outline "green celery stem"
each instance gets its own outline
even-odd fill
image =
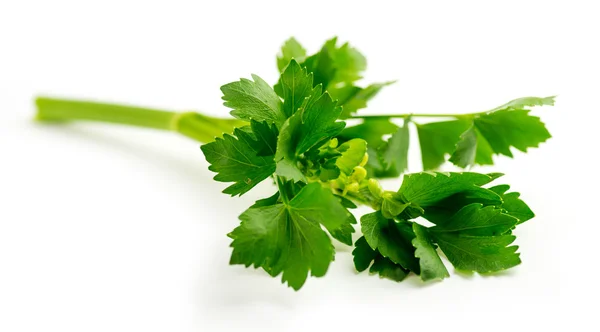
[[[146,108],[94,102],[73,100],[66,100],[40,97],[36,99],[36,105],[38,110],[37,119],[44,121],[59,121],[82,120],[106,122],[167,130],[171,129],[173,119],[177,116],[177,113]]]
[[[54,122],[81,120],[120,124],[179,132],[184,135],[201,142],[210,142],[224,133],[230,133],[237,127],[244,125],[244,122],[234,119],[221,119],[207,116],[193,112],[186,112],[182,113],[132,106],[96,102],[38,97],[35,101],[37,108],[37,121]]]

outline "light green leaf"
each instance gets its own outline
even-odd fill
[[[364,158],[367,151],[367,144],[365,140],[361,139],[352,139],[342,144],[338,147],[338,151],[340,151],[342,155],[337,158],[335,163],[338,168],[344,173],[348,175],[352,174],[354,167],[358,166]]]
[[[493,112],[501,110],[521,110],[527,107],[540,106],[548,105],[553,106],[555,102],[555,96],[551,96],[549,97],[542,97],[544,98],[536,97],[524,97],[513,100],[507,103],[497,107],[491,110],[490,112]]]
[[[321,85],[326,90],[331,81],[333,81],[337,69],[332,52],[334,51],[337,40],[338,39],[334,38],[327,41],[326,42],[319,52],[306,58],[302,65],[307,67],[308,71],[314,73],[314,80],[313,82],[314,86]]]
[[[249,121],[252,119],[261,122],[266,121],[270,123],[275,123],[279,128],[287,118],[283,110],[283,105],[280,99],[269,84],[256,75],[252,75],[254,81],[242,78],[240,81],[227,84],[222,86],[221,89],[225,106],[233,109],[230,114],[239,119]]]
[[[281,54],[277,56],[277,65],[280,72],[282,72],[292,59],[294,59],[299,62],[303,62],[306,55],[306,50],[302,46],[296,39],[292,37],[286,41],[283,45],[281,49]]]
[[[341,139],[348,140],[355,138],[363,139],[367,142],[368,146],[376,149],[380,147],[385,141],[381,138],[385,135],[390,135],[396,132],[399,127],[387,118],[383,119],[379,118],[367,118],[360,124],[346,128],[341,132],[339,136]]]
[[[520,193],[516,192],[505,193],[510,189],[510,185],[499,185],[488,189],[494,192],[501,196],[503,203],[499,207],[504,210],[508,214],[518,219],[519,220],[518,224],[522,223],[531,219],[536,216],[533,212],[529,207],[524,201],[520,199]]]
[[[395,196],[388,193],[385,193],[382,198],[381,212],[384,217],[388,219],[392,219],[399,215],[407,208],[412,204],[404,202],[397,199]]]
[[[335,75],[331,82],[336,83],[340,82],[351,83],[361,78],[361,74],[366,68],[366,58],[358,51],[347,43],[345,43],[339,48],[330,48],[330,50],[336,70]],[[335,41],[332,45],[335,46]]]
[[[376,96],[383,87],[393,84],[396,81],[391,81],[389,82],[377,83],[371,84],[364,88],[352,86],[344,86],[340,88],[329,88],[328,91],[332,94],[332,98],[336,99],[339,98],[338,103],[344,108],[340,117],[344,119],[349,117],[360,109],[366,108],[368,101]]]
[[[474,122],[479,132],[484,137],[495,154],[502,154],[511,157],[513,156],[510,147],[512,146],[525,153],[528,147],[538,147],[539,143],[544,142],[552,136],[550,134],[538,117],[529,115],[529,110],[501,110],[492,113],[479,116],[475,118]]]
[[[386,169],[385,165],[382,162],[379,148],[385,143],[382,138],[385,135],[389,135],[395,133],[399,127],[388,119],[371,118],[363,120],[363,123],[344,129],[337,138],[345,140],[356,138],[364,139],[367,143],[367,152],[369,156],[368,162],[366,168],[370,177],[392,177],[400,175],[395,168]]]
[[[362,73],[366,68],[366,60],[363,55],[354,48],[349,46],[347,43],[338,48],[337,45],[337,38],[333,38],[325,42],[325,43],[319,52],[306,58],[302,65],[307,67],[309,72],[314,72],[314,85],[322,84],[327,91],[329,88],[342,83],[348,85],[361,78]]]
[[[436,122],[425,124],[418,124],[417,129],[421,150],[423,166],[423,170],[431,170],[436,169],[446,161],[446,155],[452,154],[456,148],[456,144],[460,139],[461,134],[465,132],[473,123],[467,120],[454,120],[452,121]]]
[[[409,127],[408,129],[409,120],[407,117],[404,122],[404,125],[397,130],[384,145],[379,148],[382,161],[386,168],[386,170],[391,168],[395,169],[398,174],[402,173],[407,169],[408,165],[409,134]]]
[[[461,135],[459,140],[456,145],[456,149],[450,158],[449,161],[458,166],[464,168],[474,165],[476,160],[477,150],[478,144],[477,143],[478,139],[476,129],[472,126]]]

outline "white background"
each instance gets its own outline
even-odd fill
[[[598,94],[600,90],[599,13],[592,1],[449,1],[402,4],[398,1],[300,1],[292,2],[239,1],[5,1],[0,1],[0,331],[205,331],[238,330],[282,331],[419,330],[503,331],[565,327],[578,331],[594,330],[598,294],[598,170]],[[370,61],[364,83],[398,78],[398,83],[382,92],[365,113],[463,113],[487,110],[516,97],[558,95],[556,106],[537,110],[554,137],[526,155],[517,152],[514,159],[498,158],[496,166],[478,171],[501,171],[538,215],[516,230],[523,264],[507,272],[488,277],[456,274],[450,266],[451,277],[440,283],[423,284],[414,275],[401,284],[354,272],[349,248],[339,245],[336,258],[325,278],[310,278],[298,293],[260,271],[227,264],[230,252],[227,233],[237,225],[237,216],[255,200],[274,192],[268,182],[238,199],[219,193],[227,184],[213,182],[197,143],[170,133],[98,124],[47,125],[32,123],[34,94],[114,101],[178,110],[195,109],[220,116],[228,112],[221,103],[219,85],[256,73],[273,83],[276,79],[275,55],[283,41],[293,34],[312,52],[327,38],[335,35],[354,44]],[[409,170],[421,169],[415,134]],[[397,188],[399,181],[385,182],[387,189]]]

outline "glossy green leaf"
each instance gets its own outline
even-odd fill
[[[286,117],[289,117],[293,114],[303,105],[306,99],[313,93],[320,93],[320,91],[313,91],[313,82],[312,73],[308,73],[306,69],[301,67],[295,60],[292,60],[281,75],[280,80],[280,87],[284,101],[283,108]]]
[[[517,252],[518,246],[508,246],[515,241],[516,237],[511,235],[493,236],[468,236],[451,233],[432,232],[432,237],[454,267],[460,270],[484,273],[494,272],[510,268],[520,264],[521,261]]]
[[[432,206],[441,201],[458,193],[466,192],[483,195],[489,195],[489,190],[480,187],[490,182],[494,179],[488,175],[478,173],[466,172],[460,173],[422,172],[405,175],[401,186],[398,192],[399,195],[403,197],[404,201],[416,204],[424,208],[428,206]]]
[[[488,189],[498,194],[502,198],[503,202],[499,207],[504,210],[508,214],[520,220],[519,221],[518,224],[522,223],[531,219],[536,215],[534,213],[524,201],[520,199],[520,193],[514,192],[506,193],[510,189],[510,185],[498,185]]]
[[[518,219],[510,215],[503,213],[502,210],[492,206],[484,207],[482,204],[474,203],[466,206],[461,209],[453,216],[447,220],[437,222],[436,226],[431,228],[431,232],[452,232],[457,235],[480,236],[495,236],[505,234],[517,224]]]
[[[364,235],[357,240],[355,244],[355,248],[352,253],[353,255],[353,259],[355,267],[358,272],[361,272],[367,269],[378,254],[378,252],[370,247],[366,240]]]
[[[325,274],[334,256],[334,248],[327,234],[321,228],[322,224],[335,235],[343,234],[342,238],[349,239],[345,233],[348,228],[352,228],[350,214],[333,195],[330,191],[322,188],[317,182],[304,187],[288,204],[280,203],[273,205],[247,209],[240,217],[241,224],[228,235],[234,240],[231,245],[233,249],[230,263],[248,266],[262,267],[266,271],[273,276],[283,273],[282,280],[296,290],[303,286],[310,270],[313,276],[319,277]]]
[[[411,243],[414,236],[410,223],[406,222],[397,222],[393,220],[387,219],[379,211],[364,215],[361,219],[361,229],[364,236],[371,248],[378,250],[382,255],[405,268],[418,273],[419,269],[418,262],[414,255],[414,248]]]
[[[386,278],[395,281],[399,282],[405,279],[408,275],[410,271],[404,268],[399,264],[395,263],[391,260],[379,254],[374,258],[374,262],[369,271],[371,273],[377,273],[382,278]]]
[[[415,223],[412,225],[415,237],[412,241],[412,243],[415,248],[415,257],[419,258],[420,272],[420,276],[423,281],[435,280],[436,279],[443,279],[450,276],[446,268],[437,252],[435,247],[429,235],[427,228]]]
[[[362,237],[357,240],[353,252],[355,267],[357,271],[362,272],[371,266],[369,272],[373,274],[377,272],[381,278],[385,278],[399,282],[406,278],[410,271],[404,268],[400,265],[393,262],[388,258],[383,257],[378,251],[371,248],[364,237]]]

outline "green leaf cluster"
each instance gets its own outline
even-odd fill
[[[456,165],[463,168],[475,165],[493,165],[493,155],[504,155],[512,158],[511,146],[525,153],[528,148],[537,147],[552,136],[538,117],[531,115],[528,108],[533,106],[554,105],[554,97],[539,98],[535,97],[526,97],[511,101],[490,111],[461,117],[457,120],[431,123],[417,126],[422,154],[423,167],[427,170],[439,167],[445,160],[447,155],[450,155],[449,161]]]
[[[222,86],[224,105],[232,109],[231,115],[247,124],[201,147],[212,171],[217,173],[214,180],[231,183],[223,192],[232,196],[244,194],[269,177],[278,186],[274,196],[259,200],[240,215],[241,224],[230,233],[232,252],[230,263],[260,268],[273,277],[281,275],[282,281],[298,291],[309,276],[322,277],[326,272],[336,253],[331,238],[352,246],[355,218],[349,210],[360,204],[370,206],[374,211],[360,217],[361,236],[354,243],[354,264],[358,271],[367,271],[399,282],[414,272],[425,281],[449,277],[444,257],[457,269],[487,273],[510,268],[520,263],[513,231],[517,225],[534,217],[533,212],[508,185],[488,185],[502,174],[420,172],[404,175],[401,187],[395,192],[382,190],[376,178],[397,177],[407,170],[411,127],[418,115],[360,117],[354,114],[389,83],[377,83],[363,87],[356,85],[366,67],[365,57],[347,43],[338,46],[337,38],[329,39],[317,53],[310,55],[293,37],[285,42],[276,60],[281,75],[273,88],[257,75]],[[454,116],[455,120],[416,125],[425,169],[437,169],[450,155],[450,161],[461,167],[491,163],[493,154],[512,156],[510,147],[524,151],[551,137],[538,118],[530,115],[527,107],[553,104],[551,98],[522,98],[485,112]],[[344,118],[361,117],[361,123],[347,127]],[[404,119],[402,124],[393,122],[395,117]]]
[[[400,281],[411,272],[417,274],[425,281],[449,277],[448,271],[440,256],[440,250],[456,269],[484,273],[494,272],[513,267],[521,262],[517,250],[518,246],[511,246],[516,237],[511,234],[516,225],[532,218],[533,214],[527,205],[520,199],[518,193],[506,193],[508,186],[504,185],[487,188],[483,187],[499,176],[499,174],[421,172],[404,176],[404,180],[399,190],[393,193],[384,193],[380,210],[363,216],[361,220],[361,229],[363,236],[355,243],[354,256],[355,267],[360,271],[366,270],[372,262],[374,267],[369,272],[379,272],[380,276]],[[435,226],[427,227],[416,221],[420,217],[426,219]],[[378,261],[385,261],[389,268],[380,273]],[[388,273],[391,267],[403,273]],[[386,207],[385,200],[391,201]]]
[[[414,113],[366,116],[358,114],[376,94],[392,81],[361,86],[359,82],[366,68],[366,59],[358,50],[347,43],[339,44],[337,38],[329,39],[315,54],[309,54],[297,40],[291,38],[285,42],[276,60],[280,75],[273,87],[257,75],[221,86],[224,103],[233,118],[222,119],[193,112],[177,112],[114,104],[40,97],[36,99],[37,120],[58,122],[76,120],[98,121],[173,131],[204,143],[201,147],[216,181],[227,183],[224,193],[233,196],[242,196],[268,178],[278,187],[272,196],[258,200],[239,216],[240,224],[230,233],[232,252],[230,263],[259,268],[298,291],[310,275],[320,277],[325,275],[335,254],[333,238],[341,245],[354,246],[353,255],[356,269],[399,281],[414,273],[425,281],[448,278],[447,260],[456,269],[488,273],[510,268],[521,262],[514,243],[516,226],[534,217],[532,210],[507,184],[489,185],[503,174],[445,173],[427,171],[440,167],[447,159],[459,167],[493,164],[493,155],[513,156],[514,148],[524,152],[550,138],[550,134],[538,117],[531,115],[530,107],[554,105],[554,97],[539,98],[535,97],[520,98],[487,111],[467,114],[422,114]],[[415,125],[417,130],[425,172],[405,174],[398,191],[384,191],[377,178],[398,177],[407,171],[411,129]],[[360,218],[361,236],[354,236],[356,220],[350,210],[362,205],[373,209]],[[451,118],[438,122],[420,123],[416,118]]]
[[[359,87],[355,82],[361,79],[367,65],[366,59],[358,50],[346,43],[338,46],[337,37],[327,40],[317,53],[307,56],[306,51],[295,38],[291,38],[285,42],[277,59],[278,68],[282,73],[285,69],[287,64],[293,59],[314,75],[313,86],[321,85],[323,90],[327,90],[332,97],[342,109],[339,118],[344,119],[350,117],[359,110],[367,107],[367,102],[378,94],[383,87],[393,84],[393,81],[371,84],[365,87]],[[274,88],[283,97],[280,86],[284,82],[280,81]]]

